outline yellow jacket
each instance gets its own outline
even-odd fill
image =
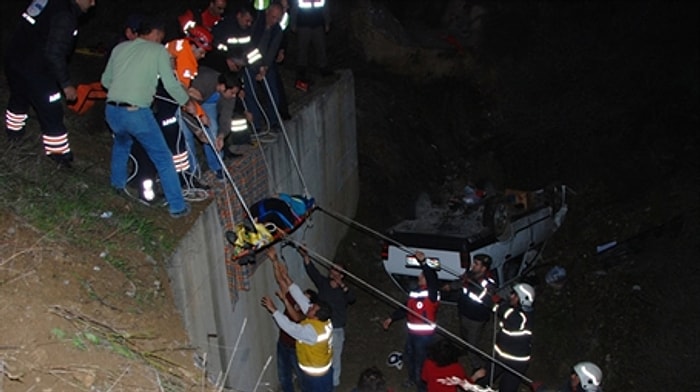
[[[326,373],[330,369],[332,362],[332,350],[331,346],[332,328],[331,320],[323,321],[315,319],[305,319],[300,322],[301,325],[311,325],[318,334],[316,343],[310,344],[297,339],[296,351],[300,368],[306,373],[313,376],[320,376]]]

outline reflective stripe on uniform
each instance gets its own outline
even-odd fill
[[[188,153],[189,152],[185,151],[183,152],[178,154],[174,154],[173,157],[173,162],[177,173],[178,172],[182,172],[190,168],[190,164],[188,158]]]
[[[10,111],[6,109],[6,128],[13,131],[19,131],[25,127],[28,116],[27,114],[17,114]]]
[[[407,326],[409,330],[414,331],[431,331],[435,330],[436,326],[436,324],[432,323],[428,324],[422,323],[413,323],[407,322]]]
[[[42,137],[43,142],[46,155],[59,154],[65,154],[70,152],[70,148],[68,140],[68,136],[67,132],[57,136],[51,136],[44,134]]]
[[[324,7],[325,5],[325,0],[300,0],[298,4],[299,8],[303,9],[320,8]]]
[[[495,345],[494,348],[497,353],[502,357],[506,359],[514,361],[523,362],[529,361],[531,357],[530,355],[524,356],[517,356],[507,353],[501,349],[498,345]]]

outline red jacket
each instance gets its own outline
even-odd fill
[[[452,377],[458,377],[462,379],[466,379],[471,382],[467,377],[462,367],[458,362],[442,367],[438,367],[434,361],[428,358],[424,362],[421,374],[421,378],[427,385],[427,392],[455,392],[459,390],[459,387],[455,386],[449,386],[439,383],[437,380],[441,378]]]

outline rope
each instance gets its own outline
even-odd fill
[[[256,104],[260,111],[263,116],[268,128],[271,128],[271,122],[258,98],[254,82],[250,74],[248,67],[244,67],[246,78],[250,87],[250,91],[254,100],[255,100]]]
[[[403,303],[395,299],[372,285],[356,275],[350,272],[314,251],[307,248],[299,242],[288,237],[285,237],[285,241],[293,247],[305,249],[312,259],[320,261],[326,267],[335,269],[354,280],[355,282],[389,302],[403,309],[427,323],[435,324],[436,330],[455,341],[472,350],[492,362],[501,366],[527,383],[532,385],[532,380],[523,374],[512,368],[506,364],[456,335],[438,324],[428,319],[422,315],[413,311]]]
[[[252,122],[248,120],[247,116],[245,116],[245,112],[249,112],[246,104],[244,100],[240,100],[243,106],[244,112],[244,116],[250,127],[257,142],[256,143],[264,163],[268,176],[276,186],[276,181],[275,181],[273,172],[264,152],[262,145],[263,144],[257,131],[257,130]],[[278,190],[277,188],[274,189]]]
[[[308,198],[310,194],[299,164],[296,156],[293,149],[285,126],[278,109],[277,105],[273,96],[266,76],[263,76],[263,83],[270,99],[271,104],[273,108],[279,124],[286,143],[289,149],[292,160],[303,187],[305,197]]]
[[[242,196],[238,188],[229,171],[220,154],[215,154],[221,166],[222,171],[231,184],[238,199],[252,225],[253,230],[255,230],[255,222],[251,213],[248,206]],[[208,132],[204,131],[204,133],[209,143],[213,146],[215,145]],[[204,130],[204,126],[199,118],[195,117],[199,126]]]
[[[201,177],[201,172],[199,166],[195,171],[182,171],[178,173],[184,181],[185,187],[182,192],[185,199],[192,202],[197,202],[207,200],[209,197],[209,193],[204,189],[194,186],[193,180]],[[189,155],[189,151],[194,151],[194,146],[190,146],[187,142],[187,138],[183,136],[185,132],[191,131],[183,129],[183,122],[194,128],[200,128],[202,132],[208,135],[201,121],[197,117],[198,124],[193,123],[187,116],[183,116],[182,111],[179,107],[176,112],[176,115],[178,123],[178,137],[175,145],[179,147],[183,138],[185,139],[185,145]],[[178,148],[177,154],[182,152]],[[192,162],[190,162],[190,167],[192,166]],[[211,142],[211,139],[207,139]]]

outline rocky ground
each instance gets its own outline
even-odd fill
[[[697,6],[682,2],[648,2],[638,6],[624,2],[563,5],[548,2],[494,7],[481,47],[462,56],[443,41],[444,32],[429,24],[419,2],[406,9],[361,1],[362,9],[340,1],[334,9],[336,21],[328,39],[334,67],[352,68],[355,73],[362,197],[357,220],[379,230],[411,214],[416,194],[427,189],[436,199],[457,190],[464,181],[487,176],[496,186],[528,189],[559,181],[574,189],[567,221],[548,245],[533,280],[538,289],[534,358],[528,376],[555,386],[567,377],[570,366],[581,359],[593,360],[603,368],[607,391],[697,390],[700,384],[691,377],[698,359],[697,305],[698,239],[698,97]],[[105,187],[109,138],[97,111],[86,117],[67,116],[79,162],[73,172],[55,171],[41,155],[35,127],[22,149],[13,149],[1,138],[3,207],[0,217],[0,371],[0,391],[70,391],[203,390],[170,298],[166,275],[148,246],[133,247],[138,225],[83,234],[103,240],[104,250],[75,241],[72,235],[100,217],[75,215],[52,228],[38,224],[30,206],[59,192],[81,194]],[[378,240],[353,230],[337,253],[350,264],[360,300],[350,309],[341,391],[349,391],[363,368],[377,364],[397,390],[406,374],[383,364],[389,352],[402,349],[404,333],[398,325],[384,333],[378,323],[393,307],[370,286],[397,299],[403,298],[382,272]],[[156,213],[109,197],[91,212],[131,211],[157,218]],[[564,265],[570,278],[559,291],[542,283],[542,275],[553,265]],[[86,80],[100,73],[100,59],[75,57]],[[455,308],[441,308],[440,324],[454,331]],[[395,56],[369,56],[371,46],[379,41]],[[606,254],[596,255],[596,246],[614,240],[623,244]],[[426,33],[433,37],[405,50],[406,40]],[[40,183],[34,173],[48,173],[50,179]],[[127,270],[113,260],[133,260]],[[411,69],[425,55],[433,60]],[[397,30],[397,22],[415,29]],[[454,66],[434,63],[440,57]],[[177,229],[167,228],[155,240]],[[300,97],[287,83],[293,99]],[[111,15],[104,7],[97,16]],[[12,7],[3,2],[3,14]]]

